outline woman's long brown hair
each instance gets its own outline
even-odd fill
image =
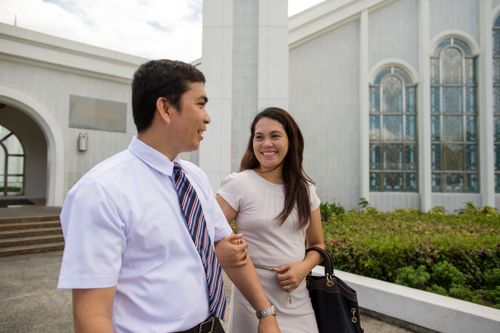
[[[255,126],[260,119],[266,117],[279,122],[283,126],[289,141],[288,151],[283,161],[283,177],[285,189],[285,197],[284,208],[277,218],[282,224],[286,219],[296,205],[297,209],[300,227],[307,225],[311,212],[310,204],[309,185],[313,183],[311,179],[306,175],[302,167],[304,144],[303,136],[297,124],[290,114],[281,108],[274,107],[270,107],[257,114],[251,125],[251,133],[246,150],[240,164],[240,171],[258,168],[260,164],[254,153],[253,146],[253,140],[255,133]]]

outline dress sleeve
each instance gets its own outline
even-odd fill
[[[66,199],[61,215],[61,220],[65,241],[65,246],[59,279],[58,288],[66,288],[70,289],[81,288],[100,288],[111,287],[116,285],[121,266],[121,259],[126,243],[126,229],[125,224],[120,217],[116,205],[103,188],[94,182],[90,182],[80,186],[77,190],[70,192]]]
[[[221,181],[221,187],[217,192],[235,211],[239,211],[240,206],[241,202],[241,187],[238,180],[237,173],[233,173],[225,178]]]
[[[310,199],[311,211],[313,211],[319,207],[321,202],[316,192],[316,188],[314,185],[310,185],[309,188]]]

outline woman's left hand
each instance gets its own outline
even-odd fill
[[[280,285],[283,290],[289,293],[296,289],[305,278],[309,274],[310,270],[304,262],[297,262],[295,263],[284,264],[274,269],[277,274],[277,279]]]

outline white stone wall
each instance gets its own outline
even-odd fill
[[[411,208],[420,209],[421,206],[420,201],[420,195],[417,193],[401,193],[387,192],[385,193],[381,192],[370,192],[370,205],[379,209],[383,211],[391,211],[398,208]]]
[[[475,205],[481,207],[482,203],[480,194],[474,193],[432,193],[432,201],[433,207],[440,206],[444,206],[448,212],[456,212],[459,210],[464,208],[467,202],[471,202]]]
[[[359,54],[358,18],[354,10],[352,18],[336,23],[332,20],[332,28],[326,29],[326,33],[319,33],[305,42],[295,42],[290,52],[290,109],[299,121],[306,138],[305,166],[318,185],[318,191],[323,201],[338,202],[350,208],[357,206],[361,185],[359,180],[360,168],[359,116],[358,58]],[[382,64],[397,63],[405,67],[418,84],[422,74],[419,65],[419,33],[418,18],[419,0],[400,0],[387,2],[368,11],[368,58],[370,75],[374,73]],[[431,0],[429,6],[429,29],[430,52],[438,38],[451,34],[462,36],[470,42],[473,52],[479,52],[479,0]],[[373,206],[383,210],[390,210],[399,207],[421,208],[422,200],[419,193],[379,193],[371,192],[368,199]],[[431,206],[444,205],[450,212],[463,208],[465,203],[470,201],[479,206],[483,205],[482,193],[475,194],[451,193],[430,193]],[[500,0],[492,2],[493,8],[500,6]],[[499,199],[498,193],[495,197],[497,208]]]
[[[318,194],[323,201],[337,202],[347,207],[357,206],[359,195],[359,142],[358,79],[358,20],[347,23],[335,30],[290,50],[290,111],[297,121],[303,133],[305,141],[304,168],[316,183]]]
[[[430,39],[432,40],[444,32],[451,31],[457,31],[469,35],[474,41],[479,42],[479,2],[482,0],[429,0],[430,8]]]
[[[48,205],[62,205],[65,194],[78,178],[99,161],[127,147],[130,138],[136,133],[131,114],[130,99],[130,84],[133,73],[146,59],[67,40],[0,23],[0,102],[27,114],[40,127],[47,145],[46,154],[46,197]],[[74,95],[97,99],[109,100],[126,104],[127,124],[125,133],[69,128],[70,95]],[[84,152],[77,152],[76,140],[80,132],[88,132],[88,150]]]
[[[370,69],[376,70],[375,66],[389,59],[397,59],[406,62],[416,70],[418,70],[418,33],[417,10],[418,0],[398,0],[369,13],[369,57]]]
[[[66,193],[73,184],[88,170],[95,164],[109,156],[127,147],[130,140],[135,131],[135,126],[132,119],[130,101],[130,84],[121,83],[74,74],[31,65],[11,62],[4,60],[0,60],[0,86],[31,97],[36,100],[48,110],[57,122],[63,136],[64,156],[64,169],[63,192]],[[76,95],[109,100],[127,103],[127,133],[122,133],[72,128],[68,128],[69,116],[69,95]],[[82,152],[77,151],[77,137],[80,132],[88,132],[88,151]]]
[[[233,75],[231,126],[232,126],[231,140],[231,171],[238,171],[242,157],[245,151],[250,133],[250,125],[253,120],[255,115],[260,111],[258,108],[258,62],[259,14],[258,1],[235,0],[234,16],[233,53]]]

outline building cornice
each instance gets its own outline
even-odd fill
[[[351,21],[359,17],[360,13],[366,10],[371,11],[375,10],[388,4],[395,0],[329,0],[321,3],[309,9],[289,18],[289,48],[292,49],[335,29],[339,26]]]
[[[29,64],[35,64],[39,66],[77,74],[129,83],[132,78],[134,72],[140,64],[148,60],[143,58],[56,37],[2,23],[0,23],[0,59]]]

